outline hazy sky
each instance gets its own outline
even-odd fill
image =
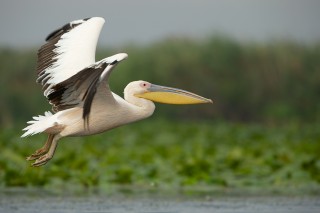
[[[95,16],[102,16],[107,20],[100,37],[100,45],[119,45],[131,42],[146,44],[170,36],[183,36],[199,38],[215,33],[222,33],[241,40],[262,40],[276,38],[289,38],[304,42],[320,41],[320,0],[192,0],[126,0],[101,1],[93,0],[82,1],[68,0],[1,0],[0,7],[0,25],[1,29],[0,46],[29,47],[42,44],[46,36],[52,31],[70,21],[77,19]]]

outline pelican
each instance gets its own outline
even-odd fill
[[[21,137],[29,136],[40,133],[46,133],[48,137],[43,147],[37,150],[26,159],[33,162],[32,166],[41,166],[47,163],[54,155],[59,140],[64,137],[93,135],[107,131],[111,129],[143,119],[152,115],[155,109],[155,105],[152,101],[169,104],[189,104],[212,103],[211,100],[184,90],[156,85],[142,80],[130,82],[124,89],[124,99],[111,91],[108,84],[108,80],[111,73],[117,65],[129,56],[125,53],[119,53],[95,62],[95,55],[96,47],[99,35],[105,21],[102,17],[92,17],[73,21],[56,30],[47,36],[46,42],[38,51],[37,72],[38,76],[36,82],[42,85],[44,95],[52,106],[52,112],[48,111],[41,115],[33,117],[33,120],[29,121],[24,133]]]

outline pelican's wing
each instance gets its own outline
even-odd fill
[[[59,111],[67,109],[78,106],[83,108],[83,119],[88,120],[90,112],[93,99],[96,94],[102,95],[102,98],[109,103],[112,104],[116,101],[115,100],[112,94],[106,81],[107,81],[111,72],[116,65],[121,61],[127,58],[127,54],[123,53],[120,53],[113,56],[104,59],[82,70],[74,75],[68,79],[55,85],[51,88],[52,92],[47,97],[49,101],[53,106],[53,111]]]
[[[98,38],[104,22],[104,18],[94,17],[75,21],[74,21],[67,24],[53,32],[46,38],[47,43],[40,48],[38,52],[38,58],[37,71],[38,75],[37,82],[43,86],[44,95],[47,97],[53,92],[52,87],[57,84],[73,76],[80,71],[89,66],[95,63],[95,55]]]

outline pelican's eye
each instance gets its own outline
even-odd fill
[[[140,83],[140,85],[142,88],[146,88],[150,85],[149,84],[145,82],[141,82],[143,83]]]

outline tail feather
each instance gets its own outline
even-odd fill
[[[23,129],[23,131],[27,131],[20,137],[25,137],[34,135],[40,133],[53,126],[58,122],[51,112],[47,111],[44,115],[34,116],[33,119],[35,120],[28,121],[27,124],[29,124],[28,126]]]

